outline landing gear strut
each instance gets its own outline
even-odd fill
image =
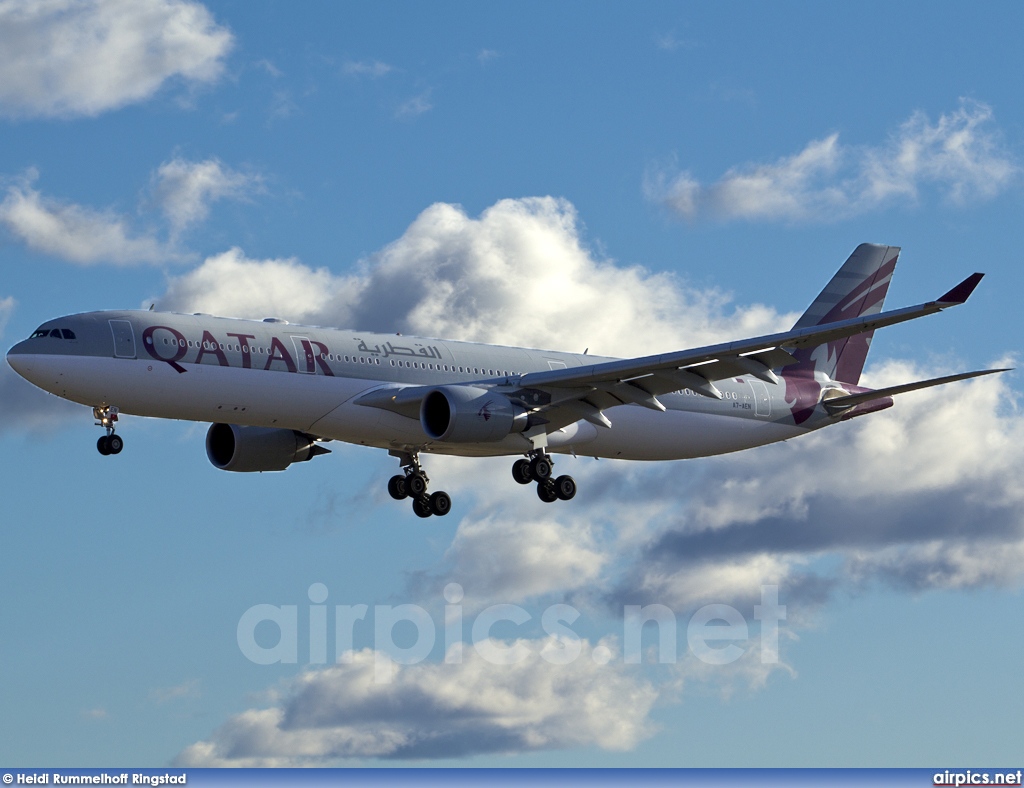
[[[100,454],[105,456],[118,454],[122,451],[124,444],[123,439],[115,433],[114,425],[118,419],[118,408],[110,406],[102,406],[93,408],[93,415],[96,420],[96,425],[105,428],[105,434],[98,439],[97,448]]]
[[[554,463],[551,457],[539,448],[529,453],[527,458],[518,460],[513,464],[512,471],[513,478],[520,484],[526,485],[533,481],[537,481],[537,493],[539,498],[546,503],[550,503],[556,500],[570,500],[575,496],[577,489],[576,483],[571,476],[565,475],[553,478]]]
[[[413,511],[419,517],[426,518],[432,515],[443,516],[448,514],[451,509],[451,497],[441,490],[429,495],[427,491],[429,480],[419,463],[418,453],[391,451],[390,454],[399,458],[405,475],[395,475],[388,481],[388,491],[392,498],[399,500],[409,497],[413,498]]]

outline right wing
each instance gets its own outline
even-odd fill
[[[912,383],[859,393],[842,395],[824,399],[822,403],[828,412],[834,415],[860,404],[874,400],[893,396],[899,394],[991,374],[1010,371],[1010,368],[1002,368],[969,372],[946,376]]]

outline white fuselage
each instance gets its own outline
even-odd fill
[[[164,313],[120,312],[83,314],[49,322],[74,328],[76,340],[30,339],[13,348],[7,360],[25,379],[58,396],[90,406],[115,405],[122,413],[162,418],[291,429],[328,439],[381,448],[476,456],[525,454],[531,445],[520,433],[487,443],[451,443],[429,439],[418,419],[353,401],[381,386],[479,383],[499,386],[524,373],[594,363],[600,359],[585,355],[272,323]],[[782,386],[743,376],[718,383],[723,399],[701,396],[687,389],[661,396],[666,412],[626,403],[609,411],[611,429],[580,420],[548,435],[548,450],[598,457],[643,460],[683,459],[730,452],[787,439],[833,421],[814,419],[796,427]],[[116,347],[118,331],[124,334],[125,347]]]

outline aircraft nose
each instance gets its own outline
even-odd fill
[[[28,352],[25,346],[27,341],[22,341],[11,348],[6,355],[6,360],[10,367],[16,371],[20,375],[25,376],[27,356]]]

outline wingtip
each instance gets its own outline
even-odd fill
[[[938,303],[949,304],[961,304],[967,301],[984,276],[984,273],[974,273],[936,300]]]

